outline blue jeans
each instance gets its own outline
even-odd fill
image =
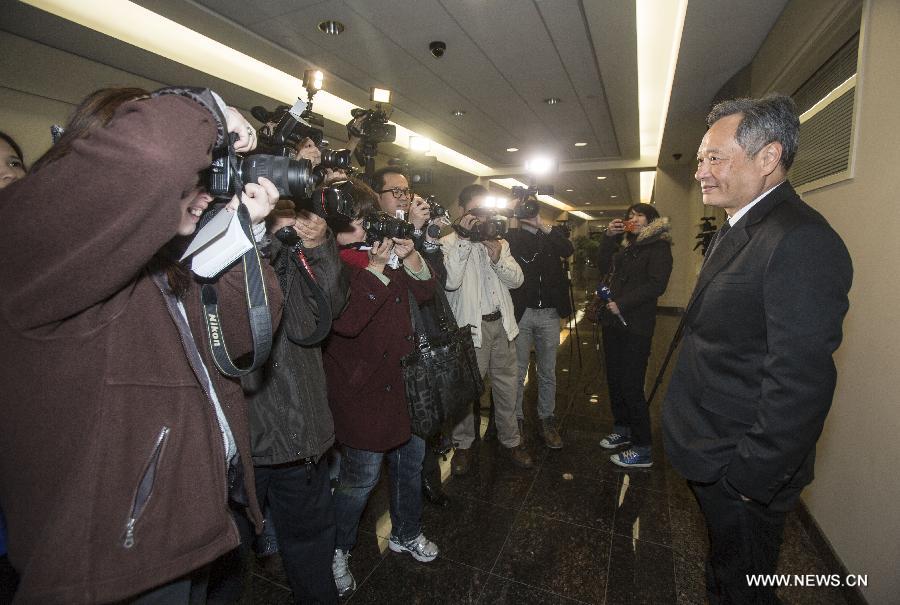
[[[401,542],[407,542],[417,537],[421,532],[422,501],[421,482],[422,463],[425,451],[425,441],[414,434],[410,440],[398,447],[386,452],[374,452],[343,446],[339,479],[333,495],[337,530],[335,547],[346,552],[353,548],[357,540],[359,522],[371,492],[378,483],[383,458],[387,460],[390,490],[390,514],[392,525],[391,536]]]
[[[516,405],[517,419],[524,419],[523,403],[525,378],[528,370],[532,345],[535,347],[538,388],[538,396],[537,409],[539,418],[543,420],[552,417],[555,411],[556,385],[556,364],[560,334],[560,318],[555,308],[527,308],[518,324],[519,333],[516,339],[516,346],[518,366],[518,385]]]

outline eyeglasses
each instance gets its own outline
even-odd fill
[[[400,189],[402,188],[392,188],[386,189],[378,192],[382,194],[390,192],[396,199],[400,199],[404,197],[410,197],[412,194],[412,190],[409,188]]]

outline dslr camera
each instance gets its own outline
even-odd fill
[[[210,195],[219,198],[229,198],[240,192],[242,188],[238,183],[257,183],[260,177],[267,177],[277,188],[280,196],[295,199],[308,197],[317,183],[317,179],[308,160],[294,160],[288,157],[263,154],[255,154],[244,157],[235,153],[231,144],[227,147],[214,150],[212,163],[206,172],[206,188]]]
[[[366,244],[370,246],[384,238],[412,239],[414,229],[413,225],[401,219],[394,217],[383,211],[371,213],[364,217],[361,225],[366,233]]]
[[[512,197],[515,202],[512,213],[512,217],[519,219],[531,219],[537,217],[540,209],[536,195],[553,195],[554,191],[552,186],[533,186],[529,187],[513,186],[511,192]]]

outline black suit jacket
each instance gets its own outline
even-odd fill
[[[734,225],[704,264],[686,312],[682,347],[664,404],[663,419],[666,452],[673,466],[690,481],[713,482],[724,476],[741,494],[774,507],[790,508],[805,485],[812,481],[815,447],[833,398],[836,376],[832,355],[840,344],[852,275],[851,259],[841,239],[821,215],[801,200],[787,181],[768,194]]]

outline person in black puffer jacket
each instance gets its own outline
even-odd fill
[[[615,219],[610,223],[599,249],[598,267],[605,276],[604,283],[611,289],[611,298],[601,310],[600,318],[603,328],[603,342],[609,395],[614,419],[613,431],[600,442],[602,447],[611,450],[631,444],[631,448],[611,456],[611,461],[619,466],[643,468],[652,466],[650,418],[644,391],[645,376],[655,324],[657,299],[665,292],[673,265],[668,219],[662,218],[653,206],[646,204],[635,204],[628,209],[628,220]]]
[[[244,378],[241,382],[249,402],[252,449],[258,501],[270,509],[284,570],[296,602],[336,603],[338,598],[331,572],[335,535],[335,522],[328,465],[326,454],[335,441],[334,423],[328,402],[320,341],[303,346],[291,341],[309,339],[319,322],[328,322],[342,311],[348,298],[348,283],[343,273],[335,238],[323,218],[302,210],[295,212],[290,204],[281,203],[269,228],[274,233],[287,225],[302,239],[294,246],[272,235],[270,247],[270,259],[284,293],[285,305],[281,329],[276,332],[270,359],[263,367]],[[313,289],[319,289],[328,305],[318,301]]]

